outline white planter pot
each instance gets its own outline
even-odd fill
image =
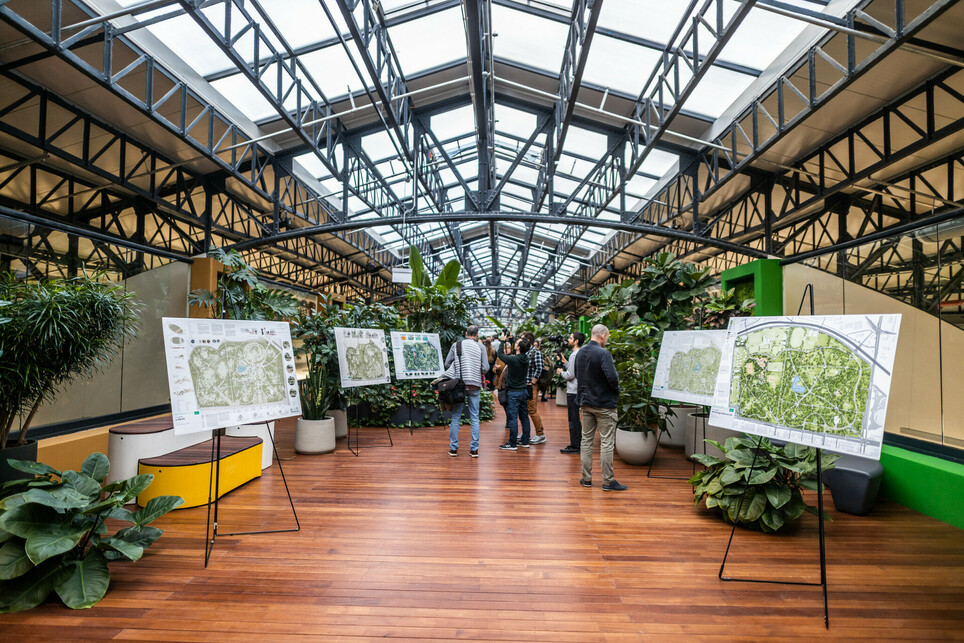
[[[692,418],[689,417],[689,413],[696,409],[693,406],[671,406],[670,408],[676,415],[672,417],[667,417],[666,424],[666,430],[660,440],[660,445],[670,447],[683,448],[685,444],[686,434],[692,432],[693,428]]]
[[[233,436],[255,436],[262,438],[262,471],[272,465],[274,453],[272,438],[274,434],[275,422],[271,420],[266,427],[264,423],[227,427],[226,431],[226,435]]]
[[[688,414],[688,421],[693,429],[684,433],[684,452],[687,458],[695,453],[703,453],[704,426],[708,419],[698,417],[699,412],[692,412]]]
[[[556,389],[555,401],[557,406],[567,406],[567,393],[566,388],[561,387]]]
[[[335,448],[335,422],[333,418],[327,417],[322,420],[306,420],[298,417],[296,428],[295,443],[295,452],[302,454],[319,454],[332,452]]]
[[[651,431],[646,433],[629,431],[617,428],[615,438],[615,449],[621,460],[627,464],[636,465],[644,465],[649,464],[655,454],[657,443],[656,431]]]
[[[348,433],[347,412],[343,409],[330,409],[327,415],[335,420],[335,437],[338,439],[347,437]]]
[[[708,424],[707,420],[691,417],[695,424],[695,428],[692,432],[687,432],[687,441],[685,447],[685,452],[688,457],[694,453],[704,453],[703,447],[705,446],[705,454],[713,456],[723,458],[724,456],[722,452],[712,445],[703,443],[703,421],[707,422],[705,426],[705,439],[709,439],[724,443],[728,437],[741,435],[740,432],[730,430]]]

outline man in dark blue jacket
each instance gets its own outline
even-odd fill
[[[603,477],[602,490],[607,491],[622,491],[628,488],[615,480],[613,470],[613,455],[619,388],[618,376],[611,353],[604,348],[609,338],[609,329],[600,323],[591,328],[591,341],[578,351],[574,360],[574,371],[578,382],[577,399],[582,415],[582,433],[581,450],[582,476],[580,483],[587,488],[592,486],[591,472],[594,435],[597,428],[600,434],[600,461]]]

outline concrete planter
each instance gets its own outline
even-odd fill
[[[556,405],[564,407],[567,406],[567,393],[566,388],[562,387],[556,389],[556,393],[555,397]]]
[[[335,420],[329,416],[322,420],[306,420],[302,418],[297,419],[295,442],[295,452],[302,454],[320,454],[332,452],[335,448]]]
[[[703,432],[702,428],[704,420],[694,417],[690,417],[695,423],[695,430],[686,432],[687,438],[684,449],[687,456],[688,457],[694,453],[704,453]],[[705,439],[710,439],[723,443],[729,437],[742,435],[740,432],[734,431],[711,425],[707,423],[705,426]],[[705,453],[719,458],[725,457],[723,453],[715,447],[709,444],[705,444]]]
[[[621,460],[627,464],[636,465],[648,465],[655,454],[657,443],[657,436],[655,431],[645,432],[629,431],[617,428],[615,438],[615,449]]]
[[[689,415],[696,407],[686,405],[674,406],[669,407],[676,415],[672,417],[667,417],[666,424],[666,430],[660,440],[660,445],[664,446],[680,448],[684,447],[687,434],[692,433],[694,425]]]
[[[38,444],[36,440],[28,439],[24,445],[19,446],[13,441],[9,442],[5,449],[0,449],[0,483],[22,479],[30,479],[34,475],[21,472],[12,468],[7,464],[6,460],[10,459],[37,462]]]
[[[347,412],[343,409],[330,409],[327,415],[335,420],[335,439],[346,438],[348,434]]]
[[[252,436],[260,437],[262,440],[262,470],[271,466],[273,462],[274,451],[272,437],[274,433],[275,422],[271,421],[265,425],[265,423],[243,425],[226,428],[226,435],[243,437]]]

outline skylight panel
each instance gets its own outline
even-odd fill
[[[475,132],[474,110],[470,104],[462,107],[433,115],[430,119],[430,127],[440,141],[464,136],[468,132]]]
[[[535,129],[538,123],[538,119],[536,115],[501,104],[497,102],[494,107],[494,115],[496,122],[496,129],[502,132],[506,132],[526,141]]]
[[[190,15],[183,15],[168,19],[147,27],[147,30],[164,44],[185,63],[201,76],[223,69],[235,67],[212,39],[206,34]],[[155,11],[135,16],[135,20],[142,21],[170,12],[171,7],[163,7]],[[223,14],[223,7],[210,7],[201,11],[216,24],[220,14]],[[138,0],[121,1],[122,6],[134,5]]]
[[[467,58],[465,33],[461,11],[458,7],[448,10],[423,16],[418,19],[396,25],[389,28],[389,35],[396,51],[403,75],[408,76],[453,61]],[[427,34],[431,34],[429,42],[426,41]]]
[[[497,5],[492,5],[493,30],[497,36],[494,40],[494,55],[556,73],[560,71],[568,30],[568,25]]]
[[[277,117],[278,113],[274,107],[261,93],[250,80],[239,73],[210,83],[223,97],[229,101],[245,116],[252,121],[256,122],[262,120]]]
[[[755,79],[753,76],[746,75],[716,67],[708,70],[684,104],[683,109],[717,118],[746,90]]]
[[[647,78],[660,59],[660,51],[601,35],[596,35],[592,41],[583,78],[585,82],[629,94],[635,97],[639,95]],[[646,12],[637,9],[638,14]]]
[[[358,93],[366,87],[374,87],[362,63],[356,61],[361,77],[356,73],[351,61],[358,55],[350,43],[349,50],[353,52],[351,59],[341,45],[328,47],[299,56],[301,63],[315,81],[321,90],[329,100],[344,96],[350,93]],[[357,106],[365,105],[370,107],[371,102],[366,94],[355,98],[355,102]],[[310,93],[314,94],[313,90],[309,89]]]
[[[599,26],[621,32],[635,35],[665,45],[683,16],[684,2],[650,2],[642,3],[638,0],[607,0],[602,5],[598,22]],[[594,37],[593,47],[596,41]]]
[[[361,146],[363,150],[370,158],[377,159],[384,159],[398,155],[392,140],[386,131],[380,131],[361,138]]]
[[[293,49],[333,37],[337,34],[317,0],[258,0],[259,3]],[[343,25],[340,12],[336,9],[332,9],[332,15],[336,17],[336,21]],[[249,12],[258,20],[262,15],[254,7],[250,7]],[[264,30],[269,30],[265,25]]]
[[[754,7],[748,14],[722,50],[719,59],[761,70],[765,69],[807,28],[807,23]],[[804,2],[797,5],[809,6]]]
[[[656,176],[663,176],[668,171],[677,165],[679,158],[676,154],[662,150],[654,148],[649,153],[638,171]],[[631,151],[627,145],[626,155],[626,159],[627,165],[630,161]]]
[[[608,147],[607,139],[604,135],[581,128],[576,126],[570,125],[563,148],[564,153],[570,151],[585,156],[596,158],[601,158],[606,154]]]

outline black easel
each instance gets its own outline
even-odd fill
[[[820,582],[781,581],[777,580],[728,577],[723,575],[726,562],[735,532],[738,523],[734,522],[718,576],[722,581],[749,582],[803,586],[822,586],[825,626],[829,630],[828,590],[827,584],[825,536],[822,470],[821,449],[816,449],[819,542],[820,560]],[[760,451],[763,438],[761,435],[758,440],[746,485],[738,503],[737,516],[739,516],[746,493],[749,488],[749,481],[752,477]],[[810,315],[814,314],[813,284],[807,284],[798,312],[799,316],[809,290]]]
[[[219,482],[221,451],[221,437],[226,433],[224,428],[215,430],[212,439],[211,472],[209,480],[209,490],[205,545],[205,568],[207,567],[217,536],[233,536],[278,533],[293,532],[300,531],[300,522],[297,515],[283,469],[269,421],[264,421],[266,431],[272,443],[275,459],[281,475],[296,524],[295,528],[224,533],[218,533]],[[212,511],[212,504],[214,518],[212,527],[211,515]],[[213,488],[213,502],[212,499],[212,486]]]
[[[354,450],[351,445],[351,440],[352,428],[349,423],[347,440],[348,448],[356,457],[359,456],[360,447],[359,436],[361,426],[360,423],[360,399],[357,399],[355,405],[356,411],[355,444]],[[389,445],[368,445],[367,448],[393,447],[393,442],[390,430],[390,427],[386,427],[390,443]]]

